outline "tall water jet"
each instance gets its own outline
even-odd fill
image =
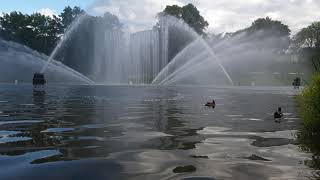
[[[39,72],[42,68],[47,62],[48,56],[44,55],[25,46],[17,43],[8,41],[0,40],[0,82],[8,82],[19,81],[20,84],[26,82],[30,83],[35,72]],[[91,82],[82,77],[80,73],[66,66],[60,62],[52,60],[50,64],[47,68],[45,76],[47,80],[53,84],[57,83],[74,84],[87,84],[91,83]]]
[[[210,44],[207,39],[205,40],[184,22],[174,17],[168,16],[160,17],[156,26],[151,30],[146,30],[133,33],[127,32],[120,26],[113,26],[115,21],[105,22],[109,20],[115,20],[115,17],[107,17],[110,15],[104,15],[104,17],[99,17],[96,23],[93,17],[93,22],[89,22],[91,28],[83,29],[85,33],[92,33],[93,37],[90,46],[83,46],[89,56],[85,58],[89,71],[84,73],[91,79],[96,83],[101,84],[150,84],[167,85],[200,83],[209,85],[217,83],[234,85],[230,74],[239,81],[238,75],[239,73],[238,67],[242,67],[241,74],[245,78],[250,77],[248,67],[254,68],[256,64],[260,63],[259,59],[266,59],[272,56],[272,50],[261,47],[261,41],[256,41],[260,36],[260,31],[250,36],[240,33],[234,36],[221,38],[222,40]],[[87,20],[77,20],[69,31],[61,41],[49,59],[51,61],[61,46],[65,43],[68,38],[70,33],[74,34],[74,29]],[[268,38],[262,43],[267,44],[274,44],[272,38]],[[266,63],[261,61],[263,65],[260,69],[271,69],[268,67],[263,67]],[[81,30],[79,30],[76,37],[81,38]],[[177,41],[177,36],[181,36],[182,41]],[[245,59],[250,59],[244,63],[242,63]],[[174,47],[176,44],[179,48]]]
[[[177,28],[181,28],[185,30],[189,33],[195,38],[194,42],[199,42],[210,55],[211,56],[213,61],[215,61],[220,68],[231,85],[233,85],[233,82],[230,76],[224,67],[218,59],[213,51],[206,41],[184,22],[174,17],[170,16],[165,16],[166,20],[169,24],[169,26],[172,26]],[[165,79],[169,76],[168,71],[171,71],[171,75],[173,73],[175,74],[177,67],[175,67],[176,62],[178,58],[176,58],[182,56],[182,53],[188,53],[188,52],[183,50],[190,48],[187,46],[162,70],[152,82],[153,84],[157,84],[160,79],[160,77],[164,77]],[[185,59],[184,62],[188,62],[190,59],[195,60],[191,58],[187,59]],[[194,51],[195,54],[201,53],[201,51]],[[164,79],[160,81],[162,85],[164,83]]]
[[[155,79],[159,79],[159,77],[166,76],[166,77],[173,73],[176,70],[167,64],[175,61],[171,59],[173,46],[168,42],[176,40],[176,36],[171,33],[182,35],[183,40],[181,41],[183,46],[190,44],[195,40],[200,43],[202,48],[195,52],[191,50],[191,52],[198,53],[202,52],[204,47],[206,52],[209,52],[213,62],[220,63],[220,67],[227,78],[232,84],[232,80],[220,62],[217,60],[209,46],[205,45],[206,43],[202,38],[187,25],[175,18],[167,16],[160,18],[158,24],[151,30],[147,30],[133,33],[125,32],[120,26],[114,26],[117,22],[114,16],[106,13],[102,18],[103,21],[91,24],[93,27],[94,39],[92,47],[93,55],[89,58],[93,65],[92,66],[89,75],[96,83],[101,84],[149,84],[153,82],[155,85]],[[180,47],[179,51],[184,49]],[[107,21],[111,19],[111,23]],[[191,56],[187,58],[192,58],[192,54]],[[174,43],[180,43],[178,41]]]
[[[41,73],[43,74],[52,62],[54,58],[72,34],[78,27],[81,23],[87,16],[87,15],[83,13],[83,14],[80,15],[74,20],[66,31],[65,33],[59,41],[57,45],[52,52],[49,57],[46,63],[42,68],[40,72]],[[94,84],[94,82],[85,76],[78,72],[70,68],[68,68],[71,72],[79,76],[79,78],[83,79],[86,83],[90,84]]]
[[[80,24],[86,16],[86,14],[81,14],[73,21],[64,34],[50,55],[48,60],[46,64],[43,67],[40,72],[40,73],[44,73],[48,66],[54,58],[60,49],[68,39],[74,31]]]
[[[92,47],[93,55],[89,58],[93,65],[88,73],[91,78],[98,84],[150,84],[157,75],[168,63],[168,29],[164,24],[166,22],[159,23],[160,25],[152,29],[133,33],[127,32],[120,27],[114,25],[114,21],[108,22],[110,19],[114,20],[114,15],[106,14],[102,17],[102,21],[99,21],[92,24],[93,28],[94,38]]]

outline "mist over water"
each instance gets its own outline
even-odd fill
[[[206,41],[191,28],[182,21],[170,16],[163,16],[159,18],[159,22],[152,30],[148,30],[132,33],[126,32],[122,29],[107,27],[103,24],[94,24],[91,32],[94,36],[92,55],[87,59],[91,62],[91,67],[88,73],[90,78],[98,84],[158,84],[165,85],[162,83],[156,83],[162,78],[173,75],[177,68],[172,66],[172,63],[177,65],[175,56],[179,55],[184,58],[184,63],[194,59],[194,55],[201,53],[207,53],[214,66],[218,67],[219,71],[218,75],[213,79],[222,79],[232,85],[232,79]],[[60,42],[50,57],[48,62],[56,56],[60,48],[63,48],[63,43],[69,43],[67,39],[77,27],[84,23],[88,18],[79,17]],[[179,40],[183,43],[174,46],[180,46],[181,52],[169,53],[173,49],[178,49],[168,42],[175,39],[173,32],[182,34]],[[185,47],[189,46],[195,47],[187,53],[184,52]],[[187,69],[189,74],[195,70]],[[44,65],[43,71],[47,68]],[[194,46],[193,43],[199,43]],[[181,75],[177,77],[182,78]]]
[[[95,37],[94,46],[94,52],[91,59],[93,66],[90,72],[92,79],[99,84],[149,84],[153,79],[168,62],[168,31],[165,26],[161,26],[159,29],[149,30],[133,33],[125,32],[117,30],[107,30],[103,33],[104,37]]]
[[[52,52],[49,57],[46,64],[43,66],[40,72],[43,73],[44,73],[47,68],[52,61],[53,59],[61,48],[63,48],[64,43],[66,42],[71,35],[73,32],[74,34],[75,29],[78,28],[79,24],[86,18],[86,15],[84,14],[80,14],[73,22],[70,26],[66,31],[65,33],[60,40],[57,45]]]
[[[230,34],[223,36],[203,37],[197,34],[195,31],[182,21],[170,16],[162,16],[152,30],[141,31],[132,33],[120,28],[116,28],[103,24],[94,24],[91,33],[95,36],[92,45],[93,49],[88,58],[90,65],[89,72],[87,72],[88,77],[98,84],[143,84],[166,85],[194,84],[209,85],[249,85],[253,84],[262,85],[289,85],[295,76],[301,76],[306,79],[309,74],[310,70],[306,64],[294,62],[291,54],[285,48],[281,49],[288,42],[285,36],[273,36],[278,32],[265,32],[261,30],[252,33],[242,32]],[[79,18],[73,25],[70,32],[74,31],[76,27],[84,23],[89,18]],[[61,48],[61,43],[56,47]],[[51,58],[55,57],[54,52]]]
[[[289,33],[283,35],[272,28],[265,30],[247,28],[236,32],[216,35],[208,33],[201,35],[183,21],[174,17],[159,14],[158,21],[152,28],[136,32],[127,31],[118,17],[106,12],[103,16],[80,15],[64,33],[49,57],[17,43],[0,40],[0,174],[1,179],[69,179],[245,179],[308,179],[316,172],[307,164],[314,155],[302,152],[297,140],[297,130],[301,127],[296,98],[301,89],[295,89],[288,87],[297,76],[303,80],[308,78],[311,71],[308,65],[291,53]],[[46,79],[50,84],[38,90],[31,82],[34,73],[44,73]],[[283,117],[279,119],[274,118],[275,111],[279,113],[278,106],[282,109]],[[207,107],[204,103],[213,100],[216,107]],[[3,81],[16,84],[1,84]]]
[[[92,84],[92,82],[86,77],[71,68],[66,66],[60,62],[52,60],[50,64],[46,65],[47,56],[34,51],[27,47],[17,43],[0,40],[0,82],[9,82],[13,83],[16,79],[19,82],[30,82],[32,79],[33,73],[40,72],[42,67],[47,66],[46,75],[46,79],[51,83],[57,83],[80,84]]]
[[[78,79],[83,83],[92,84],[104,84],[111,85],[120,84],[124,85],[137,84],[170,85],[248,85],[254,84],[259,85],[289,85],[294,77],[299,76],[305,79],[310,75],[310,68],[305,64],[293,61],[293,55],[289,54],[287,49],[280,49],[288,43],[286,36],[274,35],[278,32],[270,32],[258,31],[249,33],[244,31],[223,35],[213,35],[206,37],[199,35],[183,21],[171,16],[158,16],[158,22],[152,29],[136,32],[130,32],[113,24],[116,17],[106,13],[98,23],[92,23],[92,16],[81,14],[69,27],[45,63],[36,62],[44,65],[40,69],[27,63],[24,67],[34,72],[39,72],[47,74],[51,72],[57,74],[59,68],[55,69],[56,59],[67,65],[61,64],[71,77]],[[85,61],[78,59],[73,59],[73,63],[67,63],[73,58],[68,56],[61,58],[70,45],[75,45],[74,53],[85,54]],[[71,39],[83,38],[87,36],[91,37],[91,42],[81,41],[76,46]],[[86,73],[76,68],[80,66],[87,68]],[[90,30],[82,31],[83,26],[88,26]],[[65,78],[61,78],[60,83],[65,82]]]

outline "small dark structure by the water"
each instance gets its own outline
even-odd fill
[[[297,89],[301,86],[301,79],[298,77],[296,77],[293,82],[292,84],[296,90]]]
[[[45,77],[43,73],[34,73],[33,80],[33,93],[36,94],[45,94],[45,89],[44,87],[47,82],[46,81]]]
[[[33,80],[33,85],[45,85],[46,83],[46,81],[43,73],[34,73]]]

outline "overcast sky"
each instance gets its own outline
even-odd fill
[[[100,0],[91,7],[91,12],[97,13],[101,13],[108,11],[118,16],[121,20],[125,22],[131,30],[139,30],[151,27],[155,22],[156,13],[164,9],[166,5],[178,4],[179,5],[184,5],[188,3],[193,3],[198,8],[200,12],[210,24],[208,31],[217,33],[234,31],[249,26],[256,18],[269,16],[274,19],[280,20],[289,25],[293,32],[294,33],[315,21],[320,20],[320,0]]]
[[[310,24],[314,21],[320,21],[320,0],[99,0],[93,4],[94,0],[56,0],[52,1],[36,0],[8,0],[0,6],[1,12],[8,12],[14,10],[20,11],[28,13],[33,12],[40,12],[47,15],[60,13],[64,6],[68,5],[73,6],[77,5],[90,12],[96,14],[102,14],[107,11],[118,16],[128,29],[135,31],[151,28],[156,23],[156,14],[165,8],[166,5],[176,4],[181,6],[191,2],[198,8],[200,12],[210,24],[208,30],[210,32],[231,32],[249,26],[256,18],[269,16],[274,19],[280,20],[284,23],[289,25],[293,33]]]

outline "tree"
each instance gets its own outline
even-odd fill
[[[66,29],[79,15],[84,13],[84,10],[83,10],[79,7],[76,6],[72,8],[69,6],[67,6],[59,16],[61,19],[61,23],[64,29]]]
[[[294,43],[299,47],[318,48],[320,48],[320,22],[314,22],[309,26],[303,29],[295,35],[294,39]]]
[[[204,31],[208,26],[209,25],[207,21],[201,16],[199,11],[198,10],[194,5],[190,3],[191,4],[186,5],[182,7],[176,6],[178,5],[166,6],[166,7],[163,12],[159,13],[160,17],[162,15],[170,15],[180,19],[183,19],[185,23],[186,23],[198,33],[198,34],[203,35],[205,34]]]
[[[55,46],[60,37],[71,23],[75,20],[75,18],[84,12],[81,8],[77,7],[70,8],[68,5],[58,17],[56,16],[51,17],[42,15],[39,13],[35,13],[30,15],[15,11],[10,13],[11,14],[4,13],[2,17],[0,17],[0,35],[3,39],[17,42],[28,46],[33,49],[38,51],[49,55]]]
[[[11,40],[20,42],[21,44],[22,42],[23,36],[25,31],[29,30],[28,28],[29,22],[26,20],[28,20],[28,16],[23,14],[20,12],[12,11],[10,14],[4,13],[2,17],[0,17],[1,31],[2,37],[7,40]]]
[[[157,24],[154,28],[160,30],[162,25],[167,20],[166,15],[169,15],[177,18],[182,20],[194,30],[197,34],[205,36],[206,35],[204,31],[208,26],[209,25],[207,21],[200,15],[200,13],[196,7],[192,4],[188,4],[182,7],[181,7],[177,5],[167,6],[166,7],[162,12],[158,13],[159,20]],[[168,41],[168,57],[169,61],[176,56],[176,54],[184,48],[188,44],[194,40],[194,36],[191,35],[186,29],[178,28],[173,26],[169,26],[168,29],[169,34]],[[163,38],[167,38],[165,37],[160,37]]]
[[[290,30],[288,26],[289,25],[285,25],[281,22],[276,20],[272,20],[271,18],[267,17],[265,18],[260,18],[254,21],[249,29],[249,33],[260,30],[264,30],[267,33],[272,35],[273,36],[280,36],[278,37],[284,36],[288,37],[289,36],[291,31]]]
[[[181,7],[176,5],[172,5],[172,6],[169,5],[167,6],[166,7],[162,13],[167,14],[173,16],[177,18],[182,18],[182,15],[183,11]]]
[[[183,7],[182,8],[182,19],[189,25],[199,34],[203,35],[204,33],[204,31],[208,26],[209,25],[207,21],[201,16],[199,11],[197,9],[193,4],[189,4]]]
[[[240,36],[239,41],[244,41],[242,42],[250,43],[255,45],[255,46],[251,48],[257,48],[262,49],[266,48],[271,49],[276,52],[283,52],[289,48],[290,42],[290,35],[291,31],[288,26],[279,21],[266,17],[267,18],[260,18],[255,20],[250,27],[237,31],[238,32],[228,34],[228,36],[234,37],[235,36]]]
[[[314,22],[309,26],[305,28],[304,28],[296,34],[293,40],[293,46],[295,51],[299,54],[300,58],[309,60],[316,71],[320,72],[320,22]]]
[[[61,61],[66,65],[71,67],[76,70],[86,75],[90,75],[91,69],[93,65],[92,58],[93,57],[105,59],[109,57],[102,57],[106,53],[101,53],[102,55],[96,52],[104,52],[108,51],[113,52],[113,47],[107,47],[105,43],[106,43],[106,37],[108,34],[112,36],[112,32],[121,32],[122,26],[118,17],[109,13],[106,13],[102,16],[86,16],[84,20],[80,22],[78,26],[65,43],[64,46],[55,58]],[[105,68],[104,66],[100,68]]]
[[[43,53],[49,54],[54,47],[58,38],[57,38],[61,30],[59,21],[56,17],[52,18],[51,17],[42,15],[38,13],[35,13],[31,15],[23,14],[20,12],[12,12],[9,14],[4,14],[0,17],[1,33],[1,37],[7,40],[14,41],[28,46],[33,49]]]

